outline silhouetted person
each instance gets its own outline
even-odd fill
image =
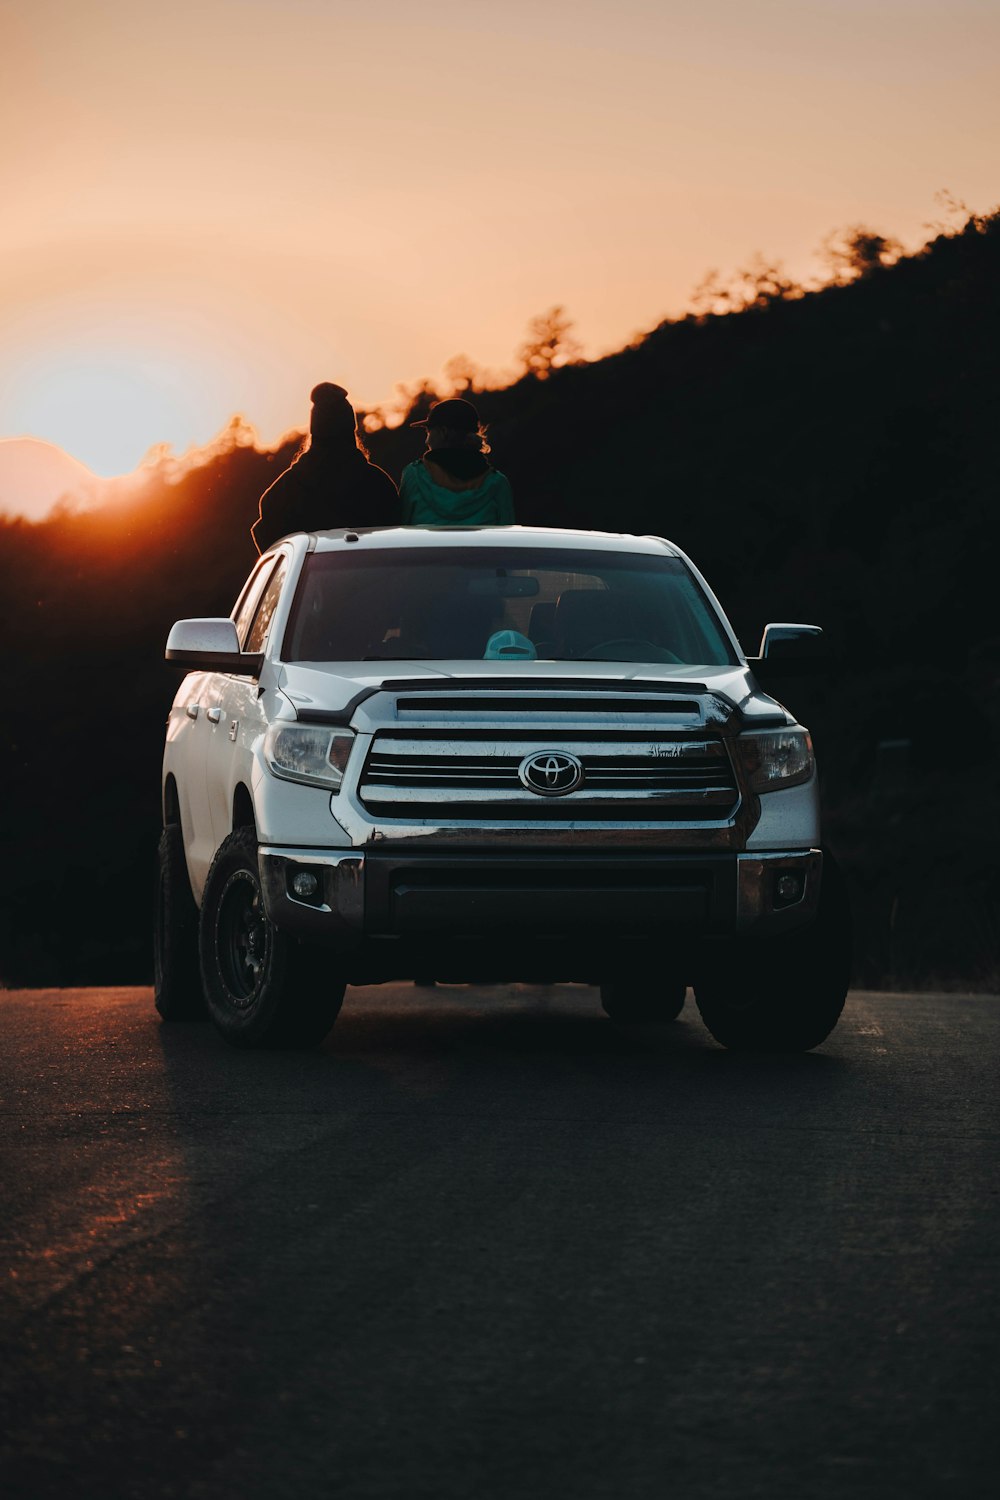
[[[410,425],[425,428],[427,448],[422,458],[409,464],[402,473],[400,488],[403,524],[412,525],[481,525],[514,523],[513,497],[508,479],[487,461],[489,450],[476,408],[467,400],[455,398],[433,404],[427,418]]]
[[[345,527],[391,526],[400,523],[399,500],[394,483],[386,472],[370,462],[358,438],[356,416],[343,387],[325,381],[312,389],[309,445],[261,496],[258,519],[251,532],[260,553],[286,533]]]

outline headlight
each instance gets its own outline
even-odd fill
[[[796,785],[809,780],[814,770],[814,758],[811,737],[803,728],[770,732],[744,735],[736,740],[737,750],[750,787],[758,792]]]
[[[274,724],[267,731],[264,743],[264,757],[269,770],[276,776],[293,781],[330,788],[334,792],[339,791],[354,739],[353,732],[299,724]]]

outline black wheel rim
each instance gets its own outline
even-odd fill
[[[264,985],[270,952],[270,927],[264,912],[256,879],[249,871],[238,871],[232,875],[222,893],[216,927],[216,952],[220,975],[231,1002],[241,1011],[249,1010],[257,1000]]]

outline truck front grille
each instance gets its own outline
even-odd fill
[[[380,819],[476,822],[683,822],[728,821],[737,809],[739,793],[725,742],[714,738],[654,738],[634,732],[579,734],[564,738],[549,731],[506,738],[502,731],[490,733],[462,731],[460,738],[379,733],[372,742],[359,787],[360,802]],[[523,783],[519,770],[526,759],[541,750],[573,755],[582,765],[582,780],[576,789],[564,795],[539,795]]]

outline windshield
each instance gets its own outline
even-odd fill
[[[316,553],[306,559],[281,652],[285,661],[436,660],[594,660],[724,666],[737,660],[711,606],[685,564],[677,557],[552,548],[453,547]]]

